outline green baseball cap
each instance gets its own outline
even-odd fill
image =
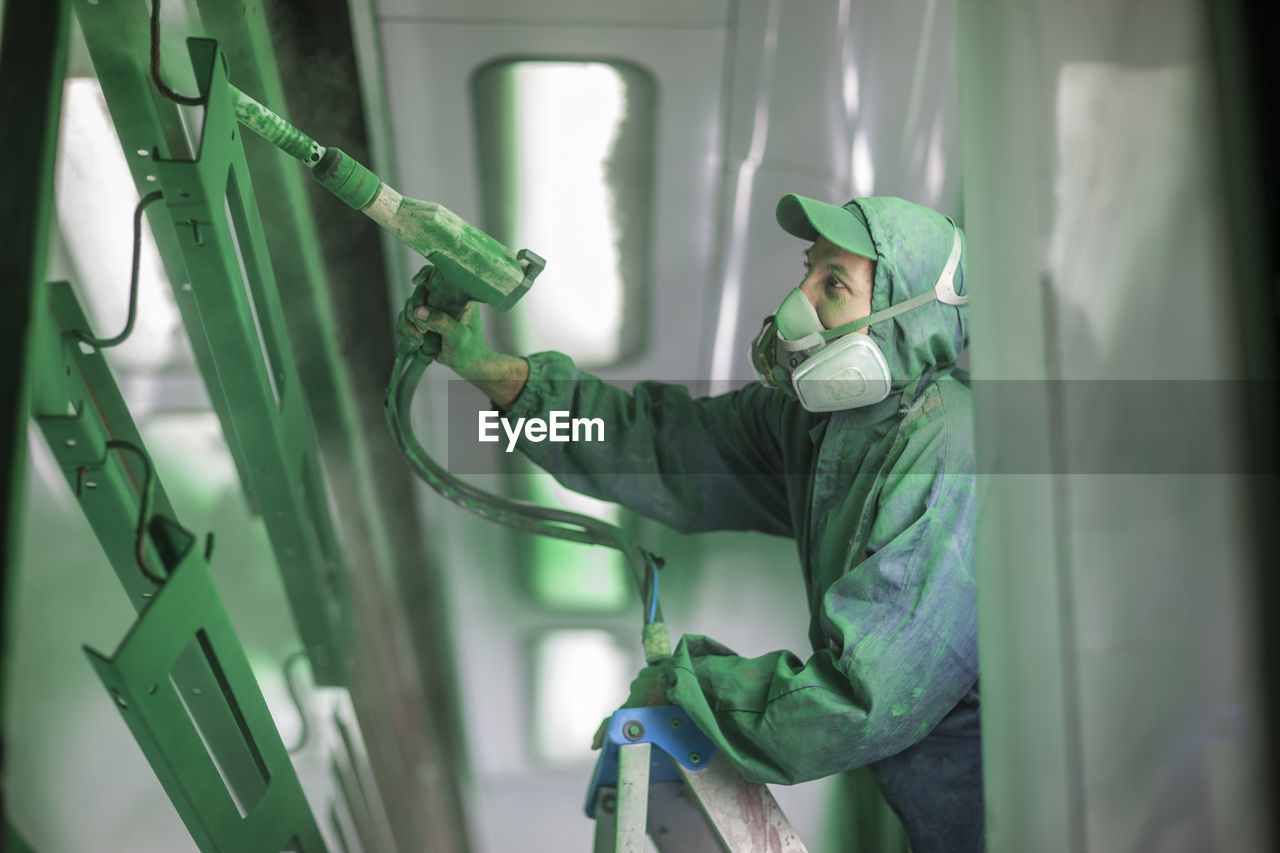
[[[865,216],[853,200],[842,207],[794,194],[786,194],[779,200],[775,213],[776,219],[782,229],[793,236],[815,242],[820,235],[836,246],[852,253],[875,260],[877,256]]]

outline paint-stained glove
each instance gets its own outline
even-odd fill
[[[498,355],[488,347],[484,337],[480,315],[475,302],[468,302],[460,319],[455,319],[443,311],[430,308],[426,304],[429,292],[424,282],[426,278],[421,271],[413,280],[418,284],[397,318],[396,333],[400,341],[413,347],[423,347],[425,342],[428,350],[433,349],[427,336],[431,333],[439,334],[440,342],[436,360],[452,369],[464,379],[485,378],[492,372],[491,366]]]

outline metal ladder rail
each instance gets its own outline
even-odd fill
[[[728,756],[721,752],[678,706],[619,709],[610,719],[603,748],[590,785],[585,810],[596,822],[594,853],[643,853],[647,833],[660,853],[746,853],[763,850],[772,853],[808,853],[765,784],[746,782]]]

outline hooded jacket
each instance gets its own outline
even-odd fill
[[[954,366],[967,341],[966,308],[935,301],[869,327],[891,368],[893,392],[877,405],[826,414],[809,413],[787,394],[754,384],[716,397],[693,398],[683,386],[641,382],[629,394],[576,369],[564,354],[542,353],[529,357],[530,379],[507,417],[546,417],[553,409],[604,420],[604,442],[519,443],[526,455],[572,489],[623,505],[680,530],[747,529],[794,538],[807,591],[811,652],[805,659],[785,650],[745,659],[707,637],[687,635],[680,640],[662,677],[663,695],[685,711],[751,780],[791,784],[866,765],[902,819],[915,851],[977,849],[981,844],[981,784],[977,705],[978,663],[974,552],[976,513],[970,392]],[[859,199],[877,252],[872,308],[875,312],[932,289],[953,246],[953,227],[942,215],[899,198]],[[963,255],[955,290],[967,293]]]

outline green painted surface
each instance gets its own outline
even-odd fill
[[[110,659],[88,648],[88,656],[200,849],[277,852],[292,844],[301,853],[326,850],[288,755],[200,551],[191,535],[166,519],[157,519],[151,530],[165,554],[170,576]],[[224,717],[232,720],[241,738],[235,745],[257,774],[228,787],[218,769],[227,763],[228,751],[207,748],[188,709],[198,701],[215,702]],[[201,659],[212,671],[219,689],[207,695],[180,688],[169,676],[183,655]]]
[[[138,454],[149,455],[114,378],[100,351],[79,347],[72,331],[87,328],[86,319],[68,283],[56,282],[47,286],[48,310],[41,312],[42,321],[32,361],[34,367],[50,367],[31,411],[58,463],[69,487],[135,611],[146,609],[158,590],[153,578],[163,577],[162,556],[149,537],[141,542],[144,571],[139,565],[139,541],[136,534],[145,490],[150,492],[149,510],[158,515],[174,518],[174,510],[160,477],[143,464]],[[234,724],[209,704],[197,701],[188,705],[211,747],[229,756],[222,769],[231,785],[248,785],[254,774],[249,757],[234,751],[241,738]],[[171,672],[175,686],[195,696],[215,697],[221,694],[215,676],[199,657],[187,654],[181,657]],[[108,441],[137,448],[137,454],[108,448]]]
[[[262,511],[299,628],[320,684],[345,685],[350,626],[345,567],[330,517],[309,420],[283,320],[283,312],[231,103],[225,62],[212,40],[189,41],[199,87],[207,102],[196,162],[155,158],[156,171],[186,264],[191,289],[185,293],[207,336],[216,370],[214,381],[230,405],[222,424],[225,434],[234,435],[244,457],[241,474]]]

